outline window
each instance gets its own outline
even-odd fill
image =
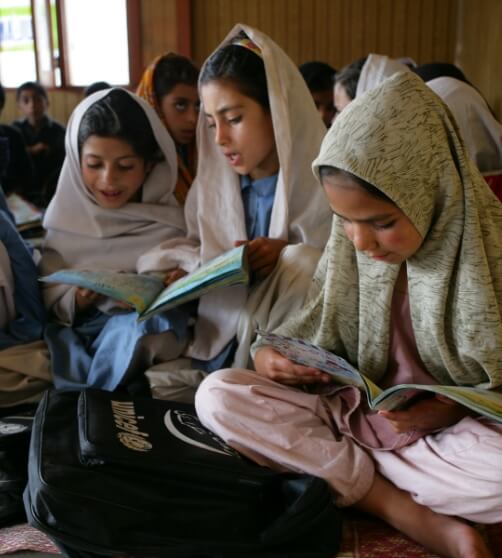
[[[115,85],[128,85],[137,81],[141,67],[139,0],[2,0],[0,11],[0,80],[5,86],[15,87],[25,81],[36,79],[47,87],[83,87],[95,81],[106,81]]]
[[[37,79],[35,51],[31,6],[30,0],[2,0],[0,11],[0,82],[7,87],[15,87],[25,81]]]

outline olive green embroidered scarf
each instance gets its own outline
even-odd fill
[[[409,297],[412,321],[419,353],[428,370],[440,383],[496,387],[502,385],[502,333],[500,309],[502,305],[502,206],[489,189],[473,163],[468,159],[454,120],[443,102],[412,73],[398,73],[351,103],[338,118],[326,137],[313,167],[316,174],[320,165],[330,165],[350,172],[373,184],[391,198],[413,223],[424,239],[422,246],[407,262]],[[399,266],[378,262],[355,250],[345,235],[339,218],[334,215],[331,236],[319,265],[306,303],[302,311],[280,327],[277,333],[306,339],[344,356],[376,381],[385,373],[388,356],[391,301]]]

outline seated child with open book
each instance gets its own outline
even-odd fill
[[[37,279],[37,268],[31,251],[17,231],[11,215],[7,213],[4,195],[0,189],[0,406],[9,406],[39,399],[41,394],[50,384],[50,374],[47,348],[41,340],[45,323],[45,312]]]
[[[445,105],[412,73],[398,73],[351,103],[333,124],[313,165],[334,213],[333,228],[303,309],[291,316],[275,333],[306,340],[341,356],[382,387],[406,383],[465,385],[500,391],[502,384],[502,236],[502,208],[469,158]],[[479,416],[449,399],[432,395],[411,400],[402,410],[371,412],[358,388],[331,383],[330,374],[292,362],[259,340],[255,345],[255,372],[242,369],[219,370],[203,381],[195,400],[200,419],[232,446],[258,462],[283,470],[303,471],[327,479],[340,506],[354,506],[378,516],[443,557],[487,558],[491,555],[479,533],[464,520],[486,523],[502,522],[502,424]]]
[[[172,140],[152,108],[142,99],[119,88],[98,92],[84,99],[75,110],[69,123],[66,140],[66,158],[55,195],[45,214],[43,224],[47,232],[41,264],[41,271],[43,275],[65,268],[135,272],[139,256],[163,240],[185,234],[183,211],[173,195],[177,175],[176,150]],[[183,342],[188,317],[181,309],[157,316],[138,324],[136,312],[90,290],[62,284],[44,286],[45,303],[54,320],[48,325],[46,337],[51,353],[55,385],[60,388],[76,388],[86,386],[114,390],[130,376],[145,369],[157,359],[170,359],[178,353]]]
[[[139,260],[142,270],[173,270],[172,278],[195,269],[212,258],[238,245],[247,244],[250,269],[255,279],[252,290],[239,286],[215,290],[200,298],[192,342],[186,350],[185,375],[190,370],[212,371],[233,362],[248,363],[250,342],[255,330],[254,320],[259,312],[267,324],[275,291],[280,289],[275,271],[283,265],[287,269],[283,276],[292,296],[282,299],[283,307],[274,314],[278,318],[285,310],[301,304],[297,280],[307,285],[329,234],[331,216],[325,196],[312,175],[310,165],[321,143],[325,128],[311,101],[309,92],[296,66],[268,36],[248,26],[237,25],[202,67],[199,84],[203,109],[199,124],[199,163],[197,176],[190,190],[185,207],[188,235],[185,239],[168,241]]]

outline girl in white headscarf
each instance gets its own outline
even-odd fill
[[[496,120],[486,102],[478,91],[469,84],[452,77],[439,77],[426,82],[429,87],[448,105],[457,123],[468,152],[470,156],[476,164],[490,186],[501,200],[502,198],[502,124]]]
[[[335,215],[331,234],[304,307],[277,329],[277,333],[308,340],[344,357],[383,388],[402,383],[473,385],[489,390],[502,389],[502,208],[469,158],[446,106],[411,72],[397,74],[352,103],[336,121],[326,138],[312,168],[324,187]],[[230,444],[258,462],[284,470],[301,470],[324,478],[331,484],[340,507],[353,505],[378,516],[444,557],[482,558],[491,556],[477,530],[455,517],[492,524],[502,520],[502,425],[479,417],[462,406],[441,397],[417,398],[405,410],[371,412],[357,388],[333,386],[327,373],[293,363],[259,341],[255,355],[256,372],[238,369],[220,371],[208,377],[197,391],[196,407],[202,421]]]
[[[280,311],[276,305],[273,319],[279,320],[284,311],[300,304],[302,289],[295,280],[309,282],[316,262],[329,234],[331,216],[324,193],[312,178],[309,167],[326,131],[301,75],[295,65],[277,45],[264,34],[248,26],[237,25],[203,66],[199,82],[202,106],[198,127],[199,162],[197,177],[190,191],[185,208],[188,231],[188,239],[167,242],[140,259],[140,269],[149,271],[179,268],[189,272],[204,262],[240,244],[248,244],[250,266],[255,280],[251,290],[241,286],[220,289],[202,297],[199,302],[193,340],[186,352],[193,367],[208,372],[234,362],[248,364],[249,347],[256,321],[268,322],[276,291],[282,290]]]
[[[141,255],[163,240],[182,235],[185,231],[183,211],[173,194],[177,175],[176,152],[173,141],[152,108],[142,99],[120,88],[99,92],[85,99],[75,110],[68,125],[66,139],[66,157],[55,195],[44,216],[44,226],[47,232],[41,265],[42,274],[47,274],[63,268],[138,272],[137,263]],[[72,387],[91,386],[111,390],[118,386],[127,372],[131,372],[131,359],[140,368],[140,353],[149,353],[145,367],[155,358],[163,358],[152,350],[144,348],[143,336],[157,334],[173,328],[177,335],[171,333],[162,338],[166,354],[176,353],[187,319],[181,311],[155,317],[141,325],[136,323],[137,314],[121,308],[113,301],[99,296],[94,292],[67,285],[49,285],[43,289],[48,309],[59,322],[48,325],[46,337],[51,351],[56,387]]]
[[[408,71],[409,67],[405,64],[399,61],[384,55],[374,54],[369,54],[368,56],[357,60],[340,70],[335,77],[334,94],[335,118],[353,100],[367,91],[378,86],[387,78],[398,72]]]

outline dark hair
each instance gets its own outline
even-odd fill
[[[160,103],[162,98],[170,93],[176,85],[181,84],[197,87],[199,71],[190,59],[173,53],[169,53],[161,58],[156,65],[153,74],[153,86],[157,102]]]
[[[326,177],[340,175],[350,179],[356,183],[372,196],[396,205],[395,202],[384,193],[372,184],[352,173],[329,165],[323,165],[319,167],[319,173],[321,180]]]
[[[199,81],[201,85],[214,81],[224,81],[234,84],[241,93],[259,103],[265,110],[269,111],[270,107],[265,66],[261,57],[250,49],[240,45],[232,44],[236,41],[249,38],[245,33],[241,32],[232,38],[228,44],[219,49],[209,57],[204,66]]]
[[[462,71],[462,70],[453,64],[449,63],[429,63],[413,68],[413,72],[417,74],[425,82],[441,77],[451,77],[471,85]]]
[[[363,57],[349,64],[336,73],[335,80],[335,84],[339,84],[343,86],[349,98],[354,100],[356,96],[357,85],[359,80],[362,69],[368,57]]]
[[[112,87],[108,82],[102,81],[96,81],[87,86],[84,90],[84,97],[90,96],[90,95],[94,93],[102,90],[109,89]]]
[[[148,162],[159,162],[163,157],[148,119],[140,105],[125,90],[116,88],[111,90],[108,94],[90,106],[83,116],[81,120],[78,132],[78,149],[80,154],[85,141],[91,136],[95,135],[101,137],[112,137],[120,139],[128,143],[137,155]]]
[[[0,84],[0,112],[1,112],[5,104],[5,91],[1,83]]]
[[[31,81],[27,81],[18,87],[16,91],[16,101],[18,101],[20,97],[23,92],[29,90],[33,90],[37,95],[42,97],[46,100],[48,100],[47,91],[40,83]]]
[[[318,61],[311,61],[303,63],[299,66],[299,70],[303,77],[310,91],[324,91],[330,89],[333,87],[336,70],[326,63]]]

